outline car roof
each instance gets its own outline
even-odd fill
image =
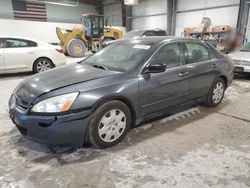
[[[12,35],[0,35],[0,38],[12,38],[26,40],[32,41],[37,43],[46,44],[48,43],[41,41],[27,37],[18,36]]]
[[[160,43],[168,42],[173,41],[187,42],[190,41],[201,42],[200,40],[196,39],[190,39],[181,37],[165,36],[150,36],[146,37],[142,37],[130,38],[126,39],[126,38],[119,41],[129,42],[128,43],[132,42],[130,43],[136,42],[138,44],[147,44],[154,45]]]
[[[46,42],[34,39],[27,37],[18,36],[12,35],[0,35],[0,39],[3,38],[11,38],[25,40],[31,41],[37,43],[38,45],[47,46],[53,47],[54,46]]]
[[[132,30],[128,32],[140,32],[153,31],[163,31],[167,32],[165,30],[161,29],[147,29],[143,30]]]

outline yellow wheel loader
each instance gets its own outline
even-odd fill
[[[58,27],[56,28],[56,32],[59,39],[60,40],[60,44],[66,55],[68,55],[72,57],[82,57],[84,56],[86,51],[89,50],[93,52],[93,53],[97,51],[102,47],[102,43],[105,41],[110,40],[116,40],[122,38],[122,33],[123,32],[118,29],[112,28],[111,26],[107,27],[106,25],[104,28],[104,18],[102,15],[92,14],[83,14],[82,16],[82,20],[83,28],[75,28],[71,30],[64,30]]]

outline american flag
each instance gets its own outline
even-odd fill
[[[22,0],[12,0],[12,2],[14,17],[16,19],[26,20],[41,21],[47,21],[46,7],[45,3],[40,3]]]

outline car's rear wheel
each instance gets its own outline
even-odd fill
[[[221,78],[216,78],[213,83],[209,91],[206,102],[207,106],[211,107],[215,107],[219,105],[223,99],[226,87],[225,88],[225,83],[223,79]]]
[[[113,146],[117,144],[123,139],[127,132],[130,126],[131,122],[131,113],[127,105],[120,101],[114,100],[116,101],[111,101],[104,104],[99,107],[93,114],[89,123],[89,140],[92,145],[98,148],[105,148]]]
[[[40,58],[36,60],[33,66],[33,71],[34,73],[38,73],[43,72],[49,70],[53,68],[53,64],[49,59],[45,58]]]

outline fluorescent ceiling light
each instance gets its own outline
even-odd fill
[[[51,4],[63,6],[78,7],[79,7],[79,0],[73,1],[60,1],[62,2],[54,1],[39,0],[26,0],[26,1],[42,3]],[[68,2],[70,3],[67,3]],[[73,4],[74,3],[76,4]]]
[[[62,3],[49,1],[45,1],[45,3],[50,4],[59,5],[63,6],[67,6],[78,7],[79,5],[79,0],[77,0],[76,3],[76,5],[72,4]]]
[[[124,0],[124,4],[127,5],[137,5],[139,0]]]

